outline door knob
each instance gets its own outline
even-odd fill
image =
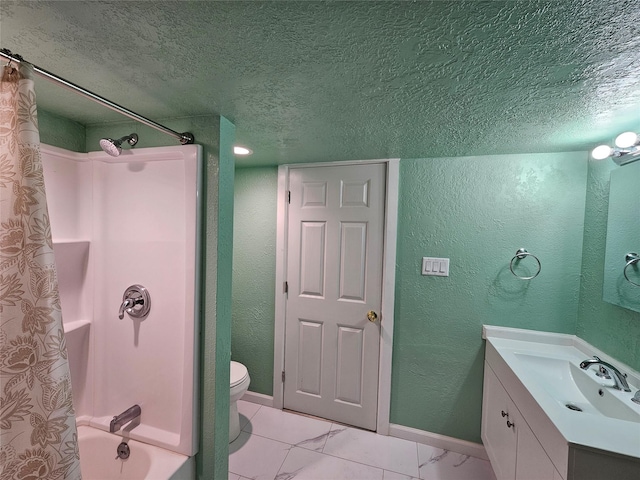
[[[369,321],[374,322],[375,322],[377,318],[377,313],[374,311],[372,310],[367,313],[367,317]]]

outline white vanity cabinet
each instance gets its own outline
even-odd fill
[[[514,479],[516,470],[517,440],[517,432],[515,428],[516,420],[519,428],[520,420],[517,410],[496,376],[485,361],[483,392],[482,425],[481,436],[495,474],[498,480]],[[513,422],[514,426],[510,427],[506,421]]]
[[[588,374],[578,367],[581,361],[594,355],[604,359],[606,354],[574,336],[501,327],[483,326],[483,336],[486,340],[482,418],[482,440],[498,480],[640,480],[640,408],[631,401],[633,393],[617,391],[608,386],[592,372]],[[629,384],[637,389],[640,384],[640,374],[614,359],[605,359],[621,367],[628,376]]]
[[[562,479],[523,416],[488,363],[485,362],[484,377],[482,421],[482,439],[494,471],[498,480],[558,480]]]
[[[517,444],[516,479],[521,480],[539,480],[543,479],[556,480],[562,480],[562,476],[557,471],[538,440],[523,418],[519,425],[516,426],[518,434]]]

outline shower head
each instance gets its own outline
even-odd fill
[[[134,146],[138,141],[138,136],[136,133],[132,133],[117,140],[114,140],[110,138],[102,138],[99,143],[102,150],[106,153],[114,157],[119,156],[122,151],[122,142],[126,140],[129,145]]]

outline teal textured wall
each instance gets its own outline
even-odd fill
[[[609,187],[610,174],[612,170],[626,167],[618,167],[610,160],[600,161],[590,160],[589,165],[589,180],[587,186],[582,273],[583,277],[581,285],[579,314],[576,334],[588,342],[635,369],[640,371],[640,313],[625,309],[602,300],[607,226]]]
[[[235,138],[235,126],[224,117],[220,117],[220,129],[219,160],[213,155],[206,156],[208,167],[206,201],[206,242],[205,303],[204,330],[202,334],[203,364],[201,396],[202,402],[202,441],[198,461],[198,478],[228,479],[229,401],[231,338],[233,227],[234,195],[234,167],[233,145]]]
[[[402,160],[400,164],[400,192],[392,385],[391,422],[480,443],[481,396],[484,348],[481,333],[482,323],[573,334],[577,322],[587,167],[586,153],[568,153]],[[509,270],[509,262],[520,246],[539,257],[543,269],[536,279],[526,281],[515,278]],[[451,259],[449,277],[424,277],[420,272],[422,256],[446,257]],[[533,258],[521,262],[522,273],[534,266]]]
[[[134,148],[141,148],[163,146],[173,146],[180,145],[178,140],[160,131],[133,121],[122,121],[90,125],[86,126],[86,151],[100,151],[99,140],[104,137],[118,138],[133,132],[139,134],[139,140]],[[190,132],[195,135],[195,143],[203,145],[205,160],[207,155],[214,155],[217,163],[219,152],[219,126],[221,117],[214,115],[205,116],[153,119],[159,123],[177,132]],[[122,149],[131,148],[125,144]]]
[[[234,240],[233,265],[232,359],[240,362],[247,366],[251,377],[251,391],[269,395],[273,394],[273,383],[275,284],[276,219],[277,167],[265,168],[240,168],[236,170],[235,183]]]
[[[38,120],[41,143],[77,152],[85,152],[85,143],[86,129],[83,125],[63,117],[54,114],[42,109],[38,109]]]
[[[479,442],[483,348],[480,329],[483,323],[568,333],[575,333],[578,307],[587,167],[587,152],[572,153],[401,160],[401,169],[396,286],[396,307],[391,422]],[[276,169],[238,169],[236,185],[236,244],[234,272],[234,330],[232,344],[234,358],[260,363],[257,375],[252,372],[252,391],[270,394],[273,368],[273,269],[276,251],[270,240],[275,236]],[[509,272],[509,261],[521,246],[540,257],[543,270],[533,281],[518,280]],[[447,279],[420,276],[421,256],[451,257],[451,275]],[[239,249],[246,249],[265,269],[251,269]],[[520,266],[528,269],[533,265],[525,259]]]

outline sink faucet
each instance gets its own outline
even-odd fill
[[[612,375],[615,382],[614,388],[620,390],[627,392],[631,392],[627,381],[624,374],[621,373],[617,368],[610,364],[602,360],[599,357],[595,356],[593,358],[582,361],[579,365],[581,369],[586,370],[592,365],[600,365],[605,367]]]
[[[114,416],[110,423],[110,433],[115,433],[126,424],[141,416],[141,407],[136,404],[123,412],[120,415]]]

